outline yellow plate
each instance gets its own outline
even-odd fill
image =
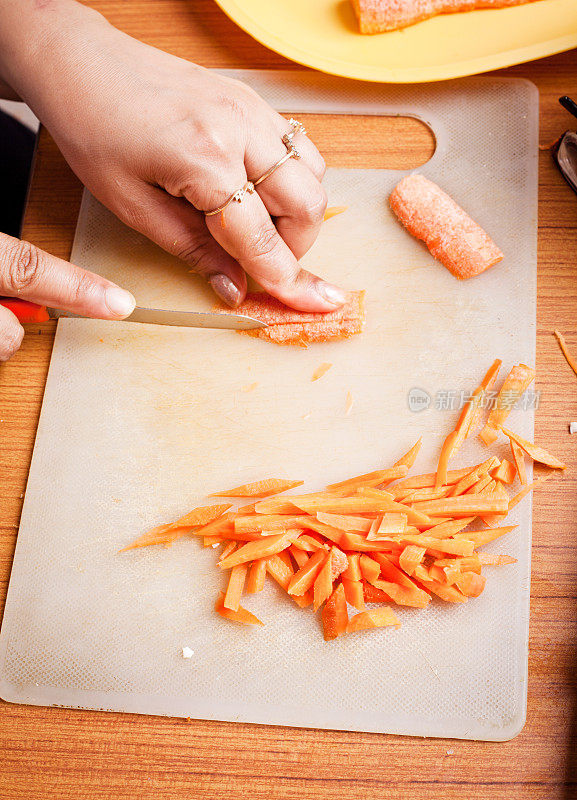
[[[547,56],[577,46],[577,0],[543,0],[505,9],[486,10],[439,16],[400,31],[370,36],[359,34],[355,18],[348,0],[215,0],[225,13],[254,38],[271,49],[297,62],[328,73],[364,80],[396,83],[437,81],[491,70]]]

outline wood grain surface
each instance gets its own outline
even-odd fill
[[[577,419],[577,380],[562,357],[551,331],[559,327],[577,354],[577,199],[556,171],[547,149],[540,153],[537,387],[541,392],[535,437],[570,465],[566,477],[547,482],[535,498],[528,711],[527,726],[515,740],[505,743],[484,743],[196,721],[0,704],[0,800],[141,800],[209,798],[307,800],[463,800],[568,800],[577,796],[577,437],[568,435],[568,421]],[[290,62],[258,45],[227,19],[210,0],[91,0],[111,22],[136,37],[208,67],[297,68]],[[13,360],[0,367],[0,614],[3,607],[20,512],[54,334],[54,323],[29,326],[23,347]],[[350,121],[335,135],[327,118],[312,118],[307,124],[331,165],[404,166],[427,158],[432,144],[426,130],[405,123],[358,120],[354,132]],[[69,256],[81,189],[46,132],[41,136],[24,230],[25,237],[61,257]],[[574,122],[556,103],[559,94],[577,92],[577,58],[574,51],[497,73],[532,79],[541,91],[541,143],[546,146]],[[348,145],[349,134],[354,136],[354,149]]]

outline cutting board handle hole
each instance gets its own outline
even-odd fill
[[[431,159],[436,150],[436,139],[433,130],[422,120],[407,116],[316,114],[300,114],[296,117],[306,126],[308,134],[324,156],[327,166],[338,168],[408,170],[420,167]]]

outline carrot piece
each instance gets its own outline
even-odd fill
[[[266,559],[267,571],[276,582],[286,591],[294,573],[293,568],[289,566],[276,554]]]
[[[332,207],[328,207],[325,211],[323,218],[323,221],[326,221],[333,217],[342,213],[347,210],[348,206],[336,206]]]
[[[428,516],[413,506],[404,504],[393,500],[389,500],[389,494],[381,490],[369,488],[364,488],[359,490],[362,495],[368,499],[374,499],[376,503],[375,507],[380,506],[374,513],[392,511],[405,514],[408,518],[408,522],[414,525],[423,524],[433,524]]]
[[[311,516],[308,520],[307,526],[314,531],[318,533],[323,537],[335,544],[340,544],[342,539],[345,534],[337,528],[321,523],[315,518]]]
[[[167,523],[155,527],[151,529],[127,546],[118,552],[125,552],[129,550],[144,547],[151,545],[162,544],[169,545],[182,534],[174,531],[168,532],[171,527],[171,523]]]
[[[483,514],[483,513],[506,514],[508,509],[506,500],[500,496],[490,495],[462,495],[455,497],[450,497],[435,501],[416,503],[417,509],[432,517],[441,515],[459,517]]]
[[[348,618],[347,603],[344,588],[340,582],[325,603],[322,612],[323,631],[325,641],[333,640],[346,631],[348,623]]]
[[[391,468],[379,470],[361,475],[330,485],[325,488],[327,492],[352,492],[361,487],[373,487],[387,481],[391,481],[406,476],[409,468],[405,465],[399,465]]]
[[[533,460],[555,469],[566,469],[566,465],[554,456],[550,454],[543,448],[532,443],[506,428],[499,425],[501,431],[512,441],[513,441],[527,453]]]
[[[396,484],[388,490],[395,500],[405,489],[416,489],[434,487],[436,477],[436,473],[427,473],[407,478]],[[447,475],[446,484],[455,484],[465,476],[469,474],[474,467],[467,467],[462,469],[448,470]]]
[[[515,525],[495,528],[491,528],[487,530],[475,531],[471,531],[461,534],[459,533],[455,534],[455,539],[465,538],[466,539],[473,542],[476,547],[486,544],[502,536],[511,533],[517,526]]]
[[[520,446],[510,438],[510,446],[517,470],[517,474],[522,485],[527,485],[527,477],[524,456],[524,452]]]
[[[482,565],[487,566],[496,566],[509,565],[515,563],[517,563],[517,559],[507,555],[497,555],[485,553],[479,553],[479,559]]]
[[[354,405],[354,400],[352,392],[349,390],[346,395],[345,404],[345,415],[348,416],[351,412]]]
[[[237,547],[237,543],[233,541],[229,541],[225,546],[220,556],[221,560],[228,557],[232,553],[234,552]]]
[[[245,589],[246,593],[258,593],[264,589],[266,575],[267,561],[264,559],[258,559],[252,562]]]
[[[473,469],[459,481],[453,485],[448,494],[450,496],[458,496],[465,493],[469,489],[476,484],[481,477],[487,473],[494,467],[498,466],[499,462],[496,456],[492,456],[484,462]]]
[[[255,504],[256,515],[294,515],[303,512],[295,503],[296,500],[315,500],[334,496],[326,492],[319,492],[305,495],[284,497],[274,497],[260,501]]]
[[[148,531],[122,550],[120,552],[156,544],[170,544],[177,539],[189,533],[191,528],[196,528],[204,526],[221,517],[232,506],[228,505],[214,505],[196,508],[175,522],[159,526]]]
[[[278,553],[286,548],[300,535],[301,531],[290,530],[284,533],[265,537],[259,540],[249,542],[241,547],[229,556],[219,561],[219,566],[223,569],[227,569],[235,566],[239,564],[261,558],[265,558]]]
[[[401,549],[399,545],[390,540],[384,541],[369,541],[361,535],[346,532],[341,535],[339,543],[340,547],[347,552],[351,551],[355,551],[359,553],[382,552],[389,552],[395,550]]]
[[[267,323],[267,327],[249,331],[238,331],[240,333],[269,341],[281,345],[297,345],[305,347],[311,343],[322,342],[349,337],[362,332],[364,321],[364,292],[348,292],[347,301],[340,307],[327,313],[296,311],[265,292],[248,293],[243,302],[235,310],[220,305],[216,310],[221,313],[232,313],[246,315]]]
[[[417,441],[394,465],[395,467],[400,466],[406,466],[409,470],[414,464],[414,463],[422,445],[422,436]]]
[[[312,375],[311,380],[313,382],[318,380],[324,376],[330,369],[332,367],[332,363],[328,362],[323,362],[315,369]]]
[[[229,490],[213,493],[209,496],[218,497],[268,497],[302,485],[305,481],[296,481],[270,478],[268,479],[242,485]]]
[[[356,608],[361,611],[365,609],[365,600],[363,590],[363,583],[359,580],[350,580],[341,575],[341,584],[342,584],[347,602]]]
[[[390,595],[389,595],[380,588],[378,588],[372,584],[366,582],[362,582],[363,594],[364,602],[369,603],[389,603],[393,601]],[[360,606],[354,606],[358,608]]]
[[[470,436],[473,430],[477,427],[482,411],[482,403],[487,392],[491,389],[495,382],[502,363],[501,359],[496,359],[488,370],[479,386],[474,390],[470,398],[465,404],[455,428],[456,436],[452,451],[453,455],[457,452],[466,438]]]
[[[320,549],[328,549],[327,545],[319,540],[312,534],[304,534],[299,537],[295,541],[291,547],[298,548],[306,552],[314,552]]]
[[[361,580],[360,557],[360,553],[351,553],[347,555],[347,568],[342,572],[342,577],[353,581],[357,581]]]
[[[434,488],[426,488],[409,490],[409,494],[399,499],[400,502],[406,503],[410,502],[411,503],[429,500],[440,499],[451,494],[453,487],[452,485],[444,485],[436,489]]]
[[[234,519],[234,530],[239,533],[258,532],[276,530],[280,531],[300,527],[305,527],[309,518],[303,515],[278,515],[274,514],[268,515],[249,515]]]
[[[420,583],[424,586],[426,590],[434,594],[447,602],[460,603],[467,602],[468,598],[455,586],[445,584],[430,577],[428,580],[424,580],[420,579]]]
[[[461,531],[475,519],[475,517],[465,517],[460,519],[443,522],[428,529],[427,532],[427,536],[437,539],[451,538]],[[462,535],[466,538],[467,534]]]
[[[577,362],[569,350],[566,343],[564,336],[558,330],[554,330],[554,334],[563,353],[569,365],[577,376]]]
[[[542,484],[550,478],[551,473],[543,476],[538,479],[527,485],[519,492],[515,496],[510,499],[508,507],[509,511],[520,502],[521,502],[528,493]]]
[[[333,590],[332,567],[332,548],[328,556],[325,560],[317,576],[314,581],[313,590],[314,598],[313,603],[313,607],[315,611],[329,598]]]
[[[389,198],[389,204],[403,226],[418,239],[423,240],[434,258],[438,260],[458,279],[466,279],[480,274],[503,259],[504,255],[483,229],[447,194],[437,185],[420,174],[412,173],[401,180],[395,187]]]
[[[207,547],[222,543],[225,540],[218,536],[208,536],[203,538],[203,547]]]
[[[487,474],[481,478],[471,487],[467,490],[467,494],[477,494],[483,491],[494,480],[491,475]]]
[[[351,531],[361,533],[368,533],[371,527],[373,521],[365,517],[317,512],[316,517],[322,523],[336,528],[342,531]]]
[[[378,579],[381,571],[380,564],[366,554],[362,554],[360,557],[360,567],[362,578],[371,584]]]
[[[485,426],[479,435],[481,439],[486,445],[490,445],[497,439],[498,429],[503,423],[518,400],[535,378],[535,370],[523,364],[520,364],[512,368],[502,385],[493,407],[490,412]]]
[[[287,588],[288,593],[294,595],[302,595],[312,587],[322,567],[329,556],[324,550],[317,550],[291,578]]]
[[[493,478],[507,484],[511,484],[514,480],[517,471],[515,466],[511,462],[504,458],[500,465],[491,471],[491,474]]]
[[[333,582],[348,568],[348,560],[346,554],[337,547],[333,546],[331,549],[331,575]]]
[[[217,600],[215,604],[215,611],[220,615],[226,619],[244,624],[252,624],[263,625],[264,623],[246,609],[240,606],[235,610],[228,609],[224,605],[224,593],[220,592]]]
[[[452,431],[446,438],[441,449],[435,480],[434,487],[436,490],[446,484],[448,467],[448,463],[453,453],[453,449],[457,438],[457,431]]]
[[[248,569],[248,563],[243,563],[232,568],[231,570],[223,604],[225,608],[235,611],[239,609],[240,602],[245,582]]]
[[[466,538],[458,539],[436,539],[422,534],[413,536],[409,535],[404,535],[397,538],[402,542],[415,545],[419,547],[424,547],[429,551],[434,550],[439,552],[465,556],[472,553],[474,549],[474,543]]]
[[[430,597],[426,592],[421,589],[399,568],[393,564],[389,557],[382,553],[375,553],[374,557],[381,566],[381,572],[384,580],[379,580],[372,582],[375,587],[381,589],[386,593],[398,604],[416,607],[424,607],[430,602]]]
[[[400,621],[394,612],[388,607],[383,607],[362,612],[352,617],[347,626],[346,632],[349,633],[364,630],[390,626],[400,628]]]
[[[407,527],[407,515],[394,512],[384,513],[378,524],[376,532],[371,530],[367,536],[367,540],[377,540],[385,538],[392,535],[403,533]]]
[[[306,551],[299,548],[292,544],[288,549],[288,551],[296,563],[299,569],[307,563],[309,557]]]
[[[290,595],[293,600],[299,607],[304,608],[310,606],[313,602],[313,593],[310,588],[305,594],[301,595]]]
[[[412,575],[417,565],[421,563],[426,553],[426,548],[415,545],[407,545],[403,550],[399,557],[400,568],[409,575]]]

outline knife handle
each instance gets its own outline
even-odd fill
[[[27,301],[18,298],[4,297],[0,297],[0,304],[12,312],[21,323],[36,323],[48,321],[50,319],[46,307]]]

